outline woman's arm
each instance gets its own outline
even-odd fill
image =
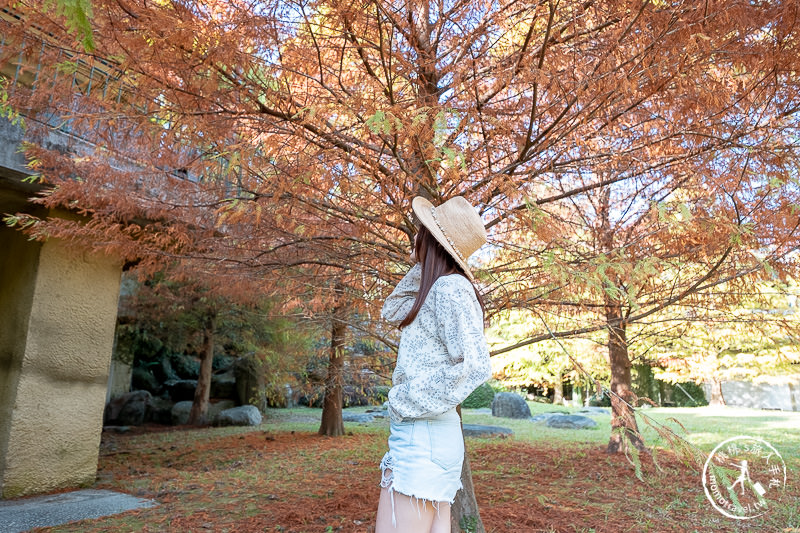
[[[408,314],[416,299],[419,289],[422,271],[420,263],[416,263],[406,274],[386,300],[383,306],[381,313],[382,318],[393,325],[399,324]]]

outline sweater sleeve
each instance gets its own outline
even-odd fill
[[[393,291],[385,301],[381,313],[382,318],[391,324],[398,325],[407,316],[415,301],[418,293],[421,280],[421,275],[422,271],[420,263],[416,263],[407,273],[398,284]]]
[[[471,284],[460,281],[437,287],[434,298],[437,332],[439,339],[446,347],[451,363],[437,368],[432,372],[394,387],[389,391],[389,402],[395,418],[416,418],[441,414],[463,402],[472,391],[491,377],[491,366],[488,348],[483,331],[483,319],[479,304],[475,298]]]

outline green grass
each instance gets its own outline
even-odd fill
[[[641,418],[646,417],[655,423],[664,425],[707,454],[719,443],[729,438],[744,435],[762,438],[773,445],[788,463],[800,464],[800,412],[785,412],[733,407],[677,407],[673,408],[647,408],[639,410],[639,426],[647,445],[661,447],[667,444]],[[596,428],[580,430],[568,430],[551,428],[525,420],[498,418],[467,408],[463,412],[464,423],[495,425],[511,428],[514,432],[514,439],[531,443],[560,441],[581,444],[605,444],[610,438],[610,415],[590,415],[598,424]],[[320,409],[299,407],[288,409],[269,409],[266,415],[266,423],[277,431],[314,431],[319,428]],[[371,424],[345,423],[345,430],[354,433],[388,432],[388,420],[377,420]],[[537,402],[528,402],[532,415],[555,411],[575,413],[581,408],[549,405]],[[362,413],[371,408],[365,407],[345,409],[345,412]]]

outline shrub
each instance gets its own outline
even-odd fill
[[[595,395],[589,398],[589,406],[604,407],[611,407],[611,402],[610,397],[607,393],[603,393],[600,395]]]
[[[490,407],[496,391],[488,383],[484,383],[477,388],[466,398],[462,404],[462,408],[483,408]]]

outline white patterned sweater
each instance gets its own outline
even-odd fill
[[[435,281],[415,319],[402,330],[396,366],[392,376],[393,386],[389,392],[389,410],[391,418],[396,421],[407,418],[424,418],[439,415],[457,406],[477,387],[492,377],[488,347],[484,336],[482,312],[472,285],[468,279],[458,273],[440,277]],[[398,325],[407,315],[415,301],[421,280],[421,264],[417,263],[407,273],[384,303],[381,315],[391,324]]]

